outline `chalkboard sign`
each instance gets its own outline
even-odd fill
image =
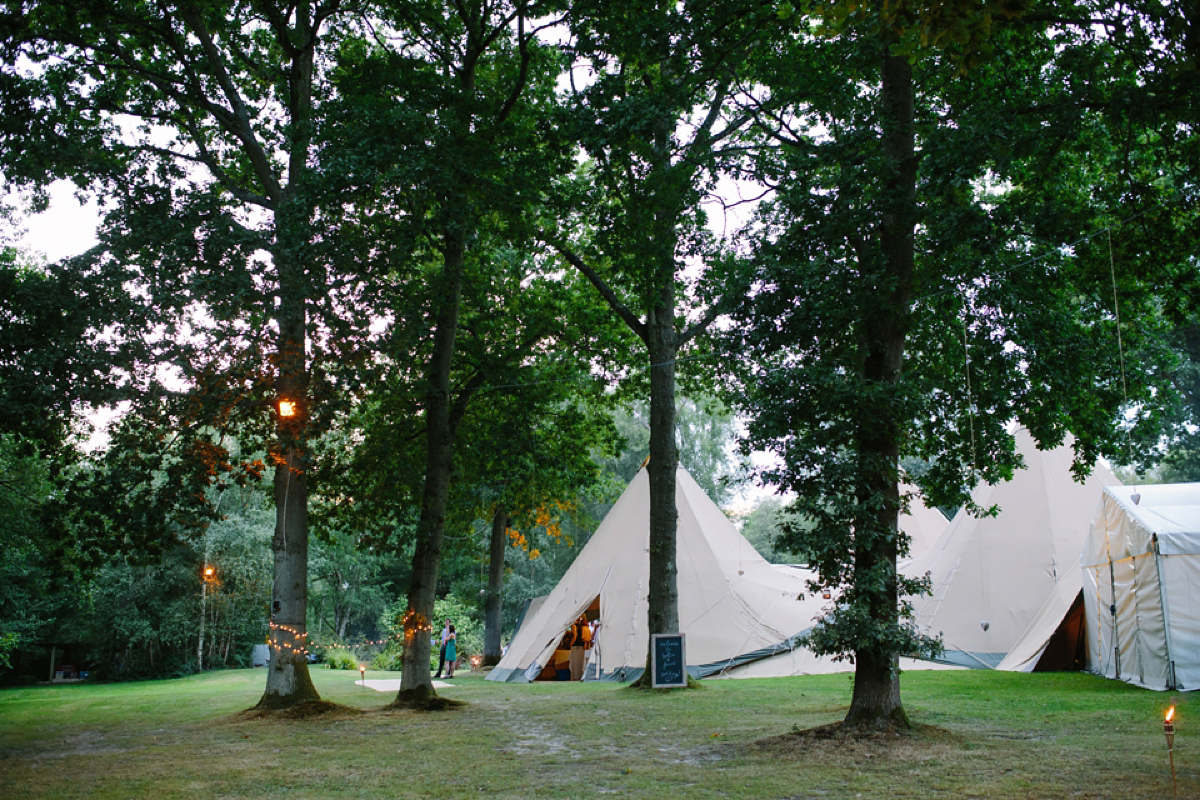
[[[651,666],[652,670],[651,681],[652,688],[671,688],[687,686],[687,678],[684,634],[653,634],[651,645]]]

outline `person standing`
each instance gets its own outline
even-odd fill
[[[444,646],[443,653],[447,670],[446,679],[453,678],[454,669],[457,658],[456,635],[456,630],[454,625],[448,625],[448,637]]]
[[[581,616],[575,623],[572,630],[572,637],[569,662],[570,674],[570,680],[575,681],[581,680],[583,675],[587,642],[590,640],[590,629],[585,618]]]
[[[454,629],[451,623],[451,619],[447,618],[441,634],[439,657],[439,663],[434,678],[441,678],[446,663],[447,647],[447,643],[451,633]]]

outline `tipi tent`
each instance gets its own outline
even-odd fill
[[[819,657],[805,647],[780,647],[775,655],[731,666],[720,673],[722,677],[739,678],[823,674],[853,670],[854,666],[849,660],[836,661],[829,657]],[[946,530],[950,523],[941,512],[926,505],[916,486],[906,483],[901,486],[902,493],[911,495],[908,512],[901,515],[898,521],[899,527],[910,536],[910,557],[915,558],[928,551]],[[901,657],[900,666],[905,671],[952,668],[956,667]],[[813,620],[809,617],[796,622],[803,632],[807,631]]]
[[[1088,627],[1089,667],[1094,672],[1149,688],[1183,690],[1200,688],[1200,483],[1111,487],[1105,490],[1084,549],[1082,579]]]
[[[1036,670],[1082,670],[1087,664],[1086,640],[1086,623],[1081,592],[1082,582],[1082,570],[1078,558],[1059,578],[1052,592],[1024,632],[996,668],[1001,671],[1032,672]]]
[[[913,599],[916,625],[925,635],[943,635],[945,662],[979,668],[997,668],[1030,627],[1060,583],[1070,581],[1104,486],[1120,483],[1106,467],[1098,463],[1085,483],[1074,482],[1071,474],[1072,450],[1067,444],[1050,451],[1039,451],[1030,433],[1022,428],[1016,432],[1017,446],[1027,465],[1010,481],[995,485],[982,484],[971,495],[978,507],[999,506],[998,516],[976,518],[961,510],[936,544],[925,554],[901,566],[902,572],[911,577],[932,576],[932,595]]]
[[[907,513],[902,514],[899,519],[899,526],[910,538],[909,559],[919,557],[932,548],[948,527],[950,522],[940,511],[925,504],[924,499],[917,488],[908,484],[903,484],[900,489],[903,493],[911,495]]]
[[[687,670],[698,678],[786,649],[793,636],[809,626],[823,603],[805,590],[806,571],[769,563],[759,555],[682,467],[676,474],[678,607],[681,632],[686,635]],[[635,477],[551,593],[535,611],[531,608],[501,661],[488,676],[489,681],[530,681],[542,676],[559,651],[565,633],[581,615],[598,622],[585,671],[589,678],[635,680],[643,671],[648,650],[647,607],[649,564],[649,481],[644,467]]]

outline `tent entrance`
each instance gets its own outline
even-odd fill
[[[1081,671],[1086,669],[1087,649],[1085,612],[1082,591],[1076,597],[1070,608],[1050,638],[1042,655],[1034,668],[1034,672],[1053,671]]]
[[[600,618],[600,599],[598,595],[571,624],[563,631],[547,663],[535,680],[540,681],[573,681],[582,680],[586,672],[590,671],[593,661],[598,659],[598,650],[595,646],[596,630],[599,626]]]

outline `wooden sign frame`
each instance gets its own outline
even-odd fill
[[[663,688],[686,688],[688,681],[685,634],[678,633],[653,634],[651,638],[651,687],[656,689]]]

